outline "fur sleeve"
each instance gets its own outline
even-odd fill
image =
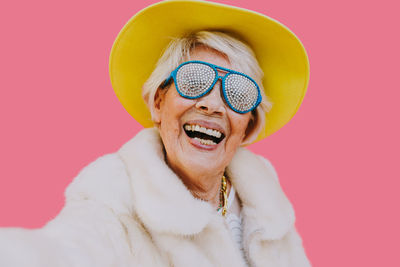
[[[302,240],[294,226],[285,237],[281,241],[282,245],[285,249],[281,252],[281,257],[286,265],[281,266],[302,267],[312,267],[306,255],[302,242]]]
[[[131,255],[124,227],[119,217],[131,212],[129,205],[130,190],[129,181],[122,162],[115,153],[100,158],[82,170],[67,189],[66,194],[66,204],[59,214],[43,228],[34,230],[16,228],[0,229],[0,266],[37,267],[50,266],[54,267],[91,266],[125,266],[122,262],[129,262],[127,258]]]

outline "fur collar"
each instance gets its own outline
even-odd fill
[[[163,146],[157,129],[153,128],[143,130],[121,148],[118,153],[125,164],[130,177],[135,211],[141,220],[150,230],[168,234],[185,235],[193,235],[199,233],[218,215],[207,202],[194,198],[181,181],[167,165],[164,159]],[[244,241],[248,242],[256,237],[257,240],[270,240],[282,238],[294,224],[294,213],[291,205],[281,189],[272,165],[262,157],[256,155],[244,148],[239,148],[227,170],[228,175],[243,204],[244,226]]]

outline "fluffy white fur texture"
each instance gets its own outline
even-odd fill
[[[222,217],[216,213],[208,203],[194,198],[181,181],[165,164],[162,144],[157,129],[145,129],[126,144],[116,153],[101,157],[83,169],[66,190],[66,205],[58,216],[41,229],[29,230],[16,228],[0,229],[0,266],[61,267],[86,266],[107,267],[116,266],[121,267],[143,266],[206,267],[215,266],[244,267],[246,264],[230,235]],[[302,242],[294,227],[294,213],[291,205],[281,189],[274,168],[267,160],[243,148],[239,148],[227,171],[243,205],[244,225],[244,247],[247,258],[251,266],[286,267],[309,267],[310,265],[303,249]]]

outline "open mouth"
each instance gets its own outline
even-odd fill
[[[186,134],[191,138],[198,140],[201,144],[206,145],[215,145],[221,142],[225,137],[225,135],[221,132],[215,129],[212,129],[197,125],[198,124],[185,124],[183,128],[184,128]]]

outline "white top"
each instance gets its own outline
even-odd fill
[[[238,197],[233,186],[232,186],[228,197],[227,204],[227,211],[225,219],[227,225],[231,234],[232,238],[241,252],[242,256],[245,260],[247,262],[244,252],[243,245],[243,239],[242,220],[241,209]],[[222,208],[218,212],[222,214]]]

